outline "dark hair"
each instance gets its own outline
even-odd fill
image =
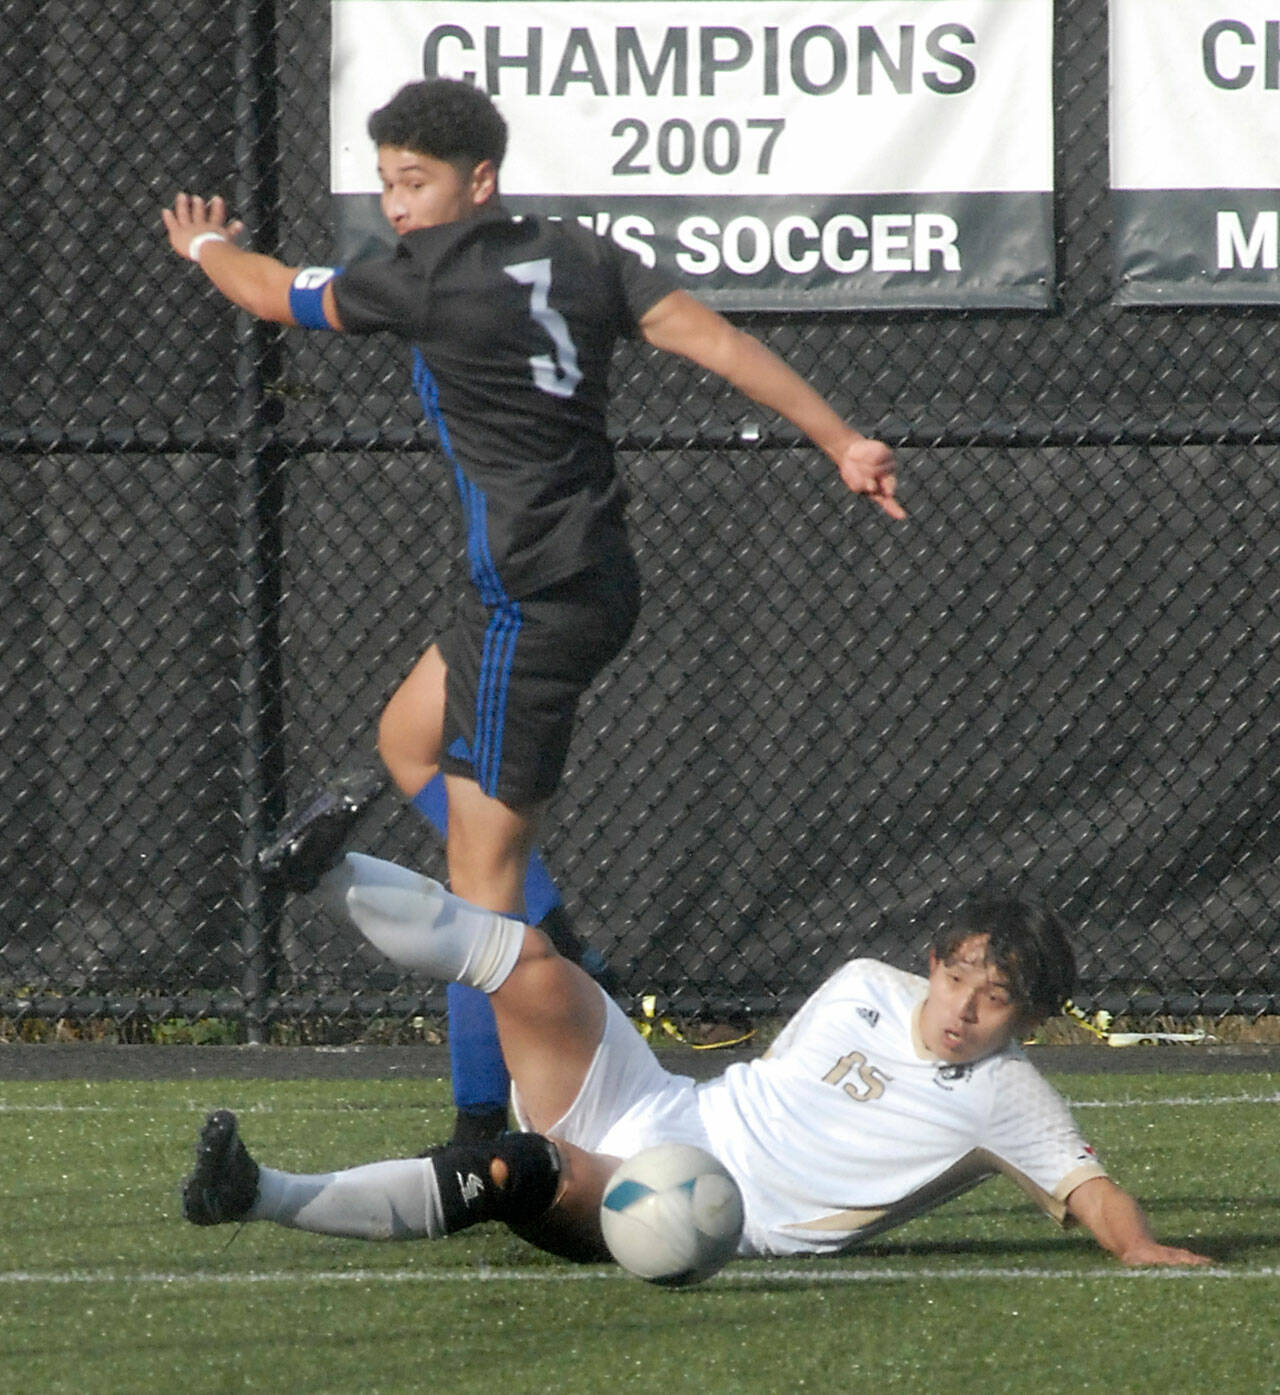
[[[948,921],[935,936],[932,949],[939,962],[949,962],[963,942],[975,936],[988,936],[987,960],[1008,979],[1014,999],[1036,1016],[1045,1017],[1058,1013],[1073,991],[1076,975],[1075,959],[1064,921],[1039,901],[987,895],[973,897],[953,920]]]
[[[468,173],[485,159],[500,167],[506,149],[507,125],[487,94],[471,84],[450,79],[429,79],[407,84],[384,106],[370,114],[367,131],[376,145],[410,150],[465,167]]]

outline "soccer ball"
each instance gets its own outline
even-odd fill
[[[715,1157],[702,1149],[685,1144],[667,1143],[645,1149],[620,1165],[605,1187],[600,1212],[605,1243],[619,1265],[638,1277],[662,1286],[681,1287],[702,1282],[723,1267],[736,1251],[743,1227],[742,1195],[736,1183]]]

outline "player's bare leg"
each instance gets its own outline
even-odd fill
[[[414,806],[446,840],[450,886],[474,904],[541,922],[561,951],[580,962],[585,951],[560,903],[559,894],[531,846],[540,809],[517,812],[483,794],[472,780],[440,777],[448,669],[438,645],[427,650],[386,704],[379,724],[378,750],[391,777]],[[507,1126],[507,1078],[488,1002],[464,989],[449,989],[451,1070],[457,1111],[453,1132],[456,1141],[489,1137]]]
[[[438,646],[432,645],[421,657],[384,707],[378,729],[378,751],[390,775],[403,794],[412,799],[438,772],[442,751],[447,667]]]
[[[565,1114],[576,1097],[603,1035],[608,1001],[600,988],[582,969],[560,955],[543,932],[509,916],[475,906],[452,893],[432,879],[380,859],[349,852],[342,866],[328,875],[326,891],[381,953],[406,969],[471,987],[489,995],[505,1057],[510,1063],[526,1121],[536,1130],[547,1130]]]
[[[489,995],[505,1057],[510,1062],[524,1122],[531,1138],[548,1134],[576,1100],[604,1034],[607,1001],[598,984],[558,952],[543,931],[462,900],[431,880],[397,865],[350,853],[341,870],[332,874],[330,889],[368,939],[383,953],[406,968],[466,984]],[[534,1244],[570,1259],[598,1260],[606,1257],[597,1219],[602,1187],[618,1161],[554,1140],[560,1172],[554,1203],[525,1208],[514,1193],[493,1213]],[[503,1151],[516,1145],[499,1139],[432,1151],[439,1177],[452,1176],[462,1164],[486,1174],[499,1193],[507,1190]],[[418,1177],[410,1166],[398,1165],[390,1172],[342,1174],[341,1187],[358,1189],[358,1197],[382,1198],[389,1185],[408,1187],[417,1197]],[[305,1191],[296,1193],[307,1203],[309,1223],[319,1230],[347,1224],[347,1195],[325,1182],[325,1210],[317,1211]],[[285,1212],[278,1209],[251,1218],[281,1219]],[[309,1179],[290,1179],[289,1187],[313,1185]]]
[[[509,1223],[515,1234],[539,1248],[563,1258],[579,1262],[608,1262],[611,1258],[604,1239],[600,1222],[600,1206],[606,1184],[621,1159],[587,1151],[553,1138],[560,1162],[560,1186],[555,1204],[541,1216],[529,1221]],[[497,1161],[493,1166],[494,1172],[503,1165]]]
[[[484,794],[474,780],[450,775],[443,780],[447,798],[446,847],[450,888],[470,904],[526,920],[525,887],[539,810],[517,811]],[[509,1075],[489,1000],[473,990],[452,983],[447,990],[451,1066],[456,1112],[451,1138],[457,1143],[492,1138],[509,1127]]]
[[[513,808],[484,793],[473,779],[448,774],[445,779],[448,801],[447,861],[452,892],[475,905],[524,919],[524,878],[537,833],[545,801],[521,810]]]
[[[504,1054],[510,1069],[525,1121],[535,1131],[546,1132],[567,1112],[575,1100],[604,1033],[606,1000],[600,988],[581,968],[559,955],[543,933],[528,927],[518,960],[504,982],[490,995]]]
[[[377,749],[396,786],[449,843],[450,885],[476,903],[519,914],[542,926],[562,953],[587,967],[602,982],[609,973],[604,958],[581,943],[528,830],[517,827],[513,834],[503,805],[491,810],[480,804],[472,814],[472,800],[465,789],[442,795],[446,782],[438,777],[442,753],[447,666],[437,645],[430,647],[386,704],[379,725]],[[466,826],[457,837],[448,831],[457,798],[467,798]],[[523,859],[523,880],[516,895],[510,888],[516,864],[513,859]],[[519,812],[515,819],[538,818],[541,808]],[[485,888],[502,887],[495,895]],[[460,890],[458,876],[468,890]]]

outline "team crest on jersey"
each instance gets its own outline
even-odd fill
[[[865,1021],[873,1028],[877,1026],[881,1013],[876,1009],[864,1006],[857,1007],[857,1015]]]
[[[954,1084],[966,1081],[973,1075],[974,1063],[949,1063],[939,1065],[935,1073],[934,1082],[941,1088],[950,1090]]]

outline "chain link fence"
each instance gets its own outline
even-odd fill
[[[640,346],[619,353],[615,421],[646,589],[645,615],[629,650],[590,694],[545,849],[581,932],[613,965],[624,1000],[654,992],[669,1010],[742,1014],[788,1010],[840,960],[863,953],[918,967],[931,924],[968,889],[989,879],[1031,881],[1077,924],[1085,1004],[1129,1011],[1220,1014],[1273,1012],[1277,1001],[1280,624],[1277,325],[1272,312],[1119,310],[1110,303],[1104,0],[1057,8],[1058,308],[1045,314],[756,315],[742,318],[853,420],[897,446],[909,524],[893,526],[841,490],[819,458],[729,390]],[[452,484],[413,399],[399,345],[279,332],[237,318],[163,240],[158,211],[178,189],[226,193],[257,247],[296,262],[326,260],[328,22],[325,7],[292,3],[72,5],[11,0],[0,20],[6,334],[3,374],[0,884],[0,1019],[144,1022],[174,1016],[231,1018],[254,1040],[282,1022],[340,1023],[432,1011],[438,990],[396,977],[309,897],[287,904],[254,873],[253,858],[284,814],[335,772],[370,763],[381,704],[447,618],[461,574]],[[360,847],[440,873],[443,864],[424,824],[388,792],[360,830]]]

